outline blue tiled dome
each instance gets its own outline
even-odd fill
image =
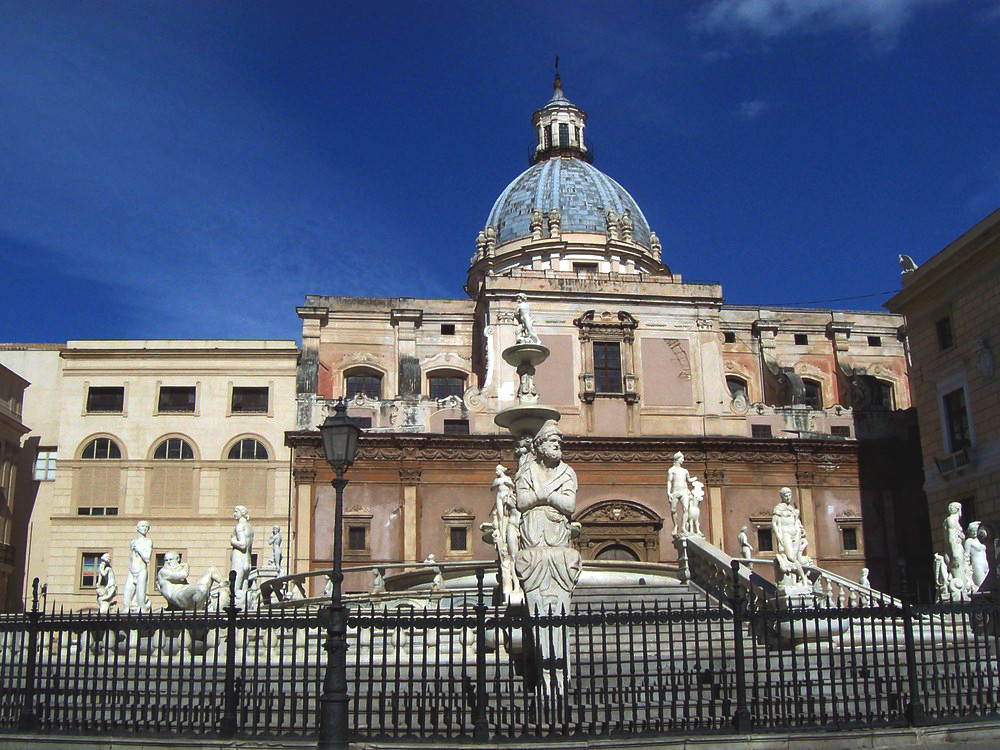
[[[556,206],[560,211],[562,232],[589,232],[604,234],[606,230],[606,212],[610,209],[620,215],[628,208],[633,220],[633,239],[637,243],[649,249],[649,226],[637,204],[625,189],[612,179],[581,159],[564,157],[544,160],[532,166],[512,181],[497,199],[486,223],[496,228],[498,246],[515,239],[530,236],[530,214],[536,209],[545,212]]]

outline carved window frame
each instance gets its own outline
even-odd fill
[[[370,510],[356,506],[344,512],[343,523],[343,540],[342,547],[344,560],[366,560],[371,558],[371,524],[373,516]],[[365,545],[363,550],[350,549],[350,532],[351,528],[365,528]]]
[[[581,347],[580,398],[582,402],[591,404],[598,398],[620,398],[630,405],[639,400],[635,353],[635,332],[639,323],[632,315],[625,311],[614,313],[606,311],[597,316],[594,310],[589,310],[572,322],[579,330],[579,339]],[[618,343],[620,348],[622,387],[622,393],[597,393],[596,386],[593,345],[594,341]]]
[[[775,557],[772,515],[764,510],[750,517],[750,526],[754,531],[752,541],[754,549],[753,557],[769,559]],[[769,551],[760,549],[759,540],[761,530],[770,531],[772,536],[772,549]]]
[[[445,513],[442,517],[445,529],[445,559],[471,559],[473,555],[473,536],[472,531],[475,520],[475,516],[463,508],[457,507]],[[452,530],[457,528],[464,529],[466,536],[466,550],[452,550]]]
[[[859,557],[864,558],[863,518],[853,511],[849,510],[837,515],[834,519],[836,523],[841,556],[846,557]],[[844,531],[848,529],[853,530],[855,534],[856,548],[851,550],[846,549],[844,542]]]

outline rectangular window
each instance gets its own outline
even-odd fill
[[[122,413],[124,404],[124,386],[119,386],[88,387],[87,406],[86,413]]]
[[[809,342],[807,334],[794,334],[794,341],[795,345],[808,345]]]
[[[599,273],[599,265],[595,262],[574,262],[572,266],[575,273]]]
[[[724,343],[736,343],[736,337],[735,332],[730,331],[723,331]]]
[[[879,347],[883,344],[880,336],[867,336],[868,347]]]
[[[951,347],[954,343],[952,327],[950,315],[936,321],[935,326],[938,340],[939,350],[943,351]]]
[[[453,526],[449,528],[450,544],[450,550],[453,552],[464,552],[468,551],[468,528],[464,526]]]
[[[451,396],[461,397],[465,390],[465,378],[454,376],[431,376],[428,379],[430,397],[434,399],[442,399]]]
[[[607,342],[595,341],[593,345],[595,388],[596,393],[608,393],[615,394],[622,393],[622,375],[620,346],[619,342]]]
[[[441,335],[452,336],[456,334],[456,329],[454,324],[441,324],[440,331],[441,329]]]
[[[267,414],[269,406],[269,390],[268,386],[252,387],[233,386],[231,413],[248,413]]]
[[[831,435],[844,438],[851,438],[851,430],[850,426],[844,425],[837,426],[831,426]]]
[[[444,434],[449,435],[469,435],[470,433],[468,420],[462,419],[444,419]]]
[[[196,386],[161,386],[159,391],[158,412],[194,412],[196,400]]]
[[[372,427],[372,417],[353,417],[352,415],[351,419],[356,425],[362,429],[366,430]]]
[[[119,508],[115,507],[89,506],[82,506],[77,508],[77,516],[89,516],[93,517],[98,516],[117,516]]]
[[[751,436],[754,438],[772,438],[772,430],[771,425],[763,424],[755,424],[751,426]]]
[[[772,529],[769,527],[757,529],[757,546],[759,552],[773,552],[773,540]]]
[[[57,450],[51,449],[39,449],[36,455],[36,459],[34,469],[34,477],[35,481],[52,481],[55,479],[56,461]]]
[[[955,453],[971,447],[971,437],[970,433],[964,393],[964,388],[959,388],[943,396],[943,401],[950,453]]]
[[[349,552],[365,552],[367,548],[367,526],[357,526],[353,525],[348,527],[348,542],[347,547]]]
[[[858,551],[858,543],[857,528],[852,526],[853,527],[843,527],[841,530],[842,537],[843,551],[848,552],[854,552]]]
[[[566,148],[570,146],[569,129],[568,123],[559,123],[559,146],[562,148]]]
[[[92,589],[96,587],[96,583],[98,570],[98,564],[103,552],[86,552],[82,554],[81,565],[80,588],[85,589]]]

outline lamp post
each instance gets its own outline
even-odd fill
[[[335,471],[335,479],[331,481],[336,492],[333,561],[332,591],[326,647],[328,658],[322,695],[320,699],[320,720],[318,748],[322,750],[349,750],[347,673],[346,666],[347,632],[347,613],[342,600],[343,564],[343,533],[344,489],[348,482],[344,477],[345,472],[354,463],[361,428],[347,416],[345,403],[342,397],[335,405],[333,415],[328,416],[320,428],[326,460]]]

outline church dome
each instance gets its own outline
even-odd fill
[[[606,215],[609,210],[619,216],[628,210],[634,224],[633,239],[638,244],[650,249],[650,231],[647,221],[632,196],[618,183],[582,159],[571,156],[553,155],[536,163],[512,181],[496,200],[486,224],[496,228],[496,246],[531,235],[530,218],[534,209],[546,213],[554,207],[560,211],[562,232],[588,232],[603,235],[606,231]]]

